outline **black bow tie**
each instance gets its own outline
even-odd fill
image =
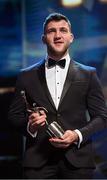
[[[51,67],[49,68],[56,66],[54,65],[58,65],[62,68],[64,68],[66,63],[66,59],[62,59],[58,61],[57,61],[53,59],[49,58],[48,61],[48,67]]]

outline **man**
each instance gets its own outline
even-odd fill
[[[91,138],[93,134],[102,130],[107,127],[107,115],[105,103],[100,83],[97,77],[95,68],[85,66],[76,62],[69,57],[69,48],[74,38],[71,29],[71,25],[68,19],[64,15],[57,13],[53,13],[47,17],[44,23],[44,32],[42,36],[43,43],[47,46],[47,55],[44,61],[32,68],[28,68],[19,75],[16,86],[15,96],[9,112],[9,118],[13,125],[26,136],[26,146],[23,165],[24,169],[24,178],[47,179],[63,178],[68,179],[90,179],[92,178],[95,165],[93,158],[93,154]],[[56,121],[64,131],[61,137],[51,137],[47,131],[48,126],[54,121]],[[29,106],[32,106],[36,104],[37,107],[45,107],[34,112]]]

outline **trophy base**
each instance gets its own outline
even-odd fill
[[[64,136],[64,131],[59,124],[55,121],[53,121],[49,126],[48,124],[47,132],[50,137],[62,138],[63,134]]]

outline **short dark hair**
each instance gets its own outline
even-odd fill
[[[43,27],[44,35],[46,31],[46,27],[48,23],[52,21],[56,21],[65,20],[68,24],[71,30],[71,24],[69,20],[65,15],[58,13],[52,13],[48,16],[47,16],[44,22]]]

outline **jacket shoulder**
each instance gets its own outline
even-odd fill
[[[73,62],[73,71],[75,75],[75,80],[78,81],[88,81],[86,80],[90,79],[91,76],[96,74],[96,68],[82,64],[78,62],[74,61]]]
[[[23,73],[24,72],[29,72],[37,69],[44,64],[44,60],[43,60],[41,61],[40,61],[32,65],[25,68],[23,68],[19,71]]]
[[[74,66],[78,69],[82,71],[87,72],[94,71],[95,73],[96,69],[96,68],[91,66],[85,65],[78,62],[75,62],[74,60]]]
[[[31,80],[31,79],[38,78],[38,73],[40,68],[41,70],[43,66],[44,68],[44,61],[40,61],[42,62],[37,63],[25,68],[21,69],[20,72],[17,77],[17,82],[23,82],[27,79],[28,82],[32,81]]]

